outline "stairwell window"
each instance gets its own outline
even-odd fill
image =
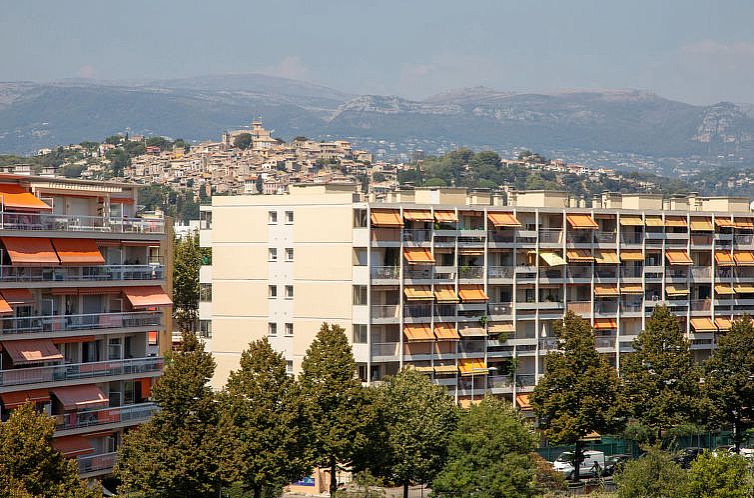
[[[293,211],[285,211],[285,223],[288,224],[293,224],[294,220],[294,215]]]
[[[272,262],[278,261],[277,260],[277,249],[275,248],[269,248],[268,256],[268,260]]]
[[[294,331],[293,324],[291,323],[286,323],[285,326],[285,336],[291,337],[294,335]]]
[[[294,257],[294,249],[292,248],[287,248],[286,247],[285,252],[286,261],[290,262],[293,261]]]
[[[277,211],[269,211],[268,214],[268,224],[277,224],[278,222],[278,215]]]
[[[270,322],[269,324],[268,322],[268,335],[271,336],[277,336],[277,324],[275,323]]]
[[[367,305],[367,286],[361,285],[353,285],[353,305]]]
[[[355,344],[363,344],[367,343],[367,325],[363,324],[353,324],[353,335],[352,342]]]
[[[276,285],[269,285],[268,288],[268,298],[273,299],[277,298],[278,294],[277,290],[278,290]]]
[[[285,298],[288,299],[292,299],[294,296],[294,290],[293,285],[286,285],[285,288]]]

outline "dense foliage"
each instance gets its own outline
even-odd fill
[[[199,274],[201,266],[206,263],[210,255],[210,248],[200,248],[199,243],[199,236],[196,234],[185,238],[175,240],[173,268],[173,293],[174,315],[180,330],[195,330],[198,317],[198,309],[200,297],[200,289]]]
[[[682,468],[674,462],[670,454],[655,447],[650,447],[644,455],[639,459],[627,462],[624,467],[614,478],[618,486],[618,498],[681,498],[685,496],[686,488],[686,474]]]

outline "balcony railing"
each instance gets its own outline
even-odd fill
[[[576,313],[586,314],[590,314],[592,309],[592,305],[591,301],[573,301],[567,303],[567,310]]]
[[[484,268],[480,266],[469,266],[465,267],[459,267],[459,278],[482,278],[484,274]]]
[[[433,276],[433,268],[430,266],[424,266],[426,267],[412,268],[408,268],[404,270],[404,278],[409,279],[431,279]]]
[[[27,317],[0,318],[1,334],[49,333],[53,332],[74,331],[94,330],[120,328],[155,327],[161,327],[163,313],[158,311],[137,311],[133,312],[106,313],[71,315],[58,315]]]
[[[618,302],[610,302],[596,301],[594,307],[595,313],[606,314],[613,314],[617,312],[618,308]]]
[[[590,279],[592,275],[592,270],[591,266],[587,267],[569,266],[567,269],[567,274],[568,278],[575,279]]]
[[[535,374],[516,374],[516,385],[519,387],[533,387],[535,384]]]
[[[572,244],[591,244],[593,239],[592,233],[587,233],[569,232],[567,239],[567,243]]]
[[[371,278],[376,279],[398,279],[400,274],[400,268],[396,266],[377,266],[371,268]]]
[[[598,232],[594,234],[594,241],[597,243],[616,243],[617,234],[615,233]]]
[[[163,357],[151,357],[149,358],[142,358],[73,364],[69,364],[39,367],[13,369],[0,371],[0,387],[40,383],[57,382],[134,374],[141,374],[153,372],[159,372],[162,368],[164,361]]]
[[[110,453],[106,453],[94,455],[81,456],[77,457],[78,469],[80,474],[84,474],[99,471],[105,471],[113,468],[117,457],[117,452],[112,452]]]
[[[608,336],[609,337],[595,337],[595,346],[598,348],[610,348],[615,347],[616,342],[616,338]]]
[[[563,231],[559,229],[540,229],[539,232],[539,239],[540,243],[562,243]]]
[[[488,314],[493,316],[498,315],[512,315],[512,303],[488,303]]]
[[[128,405],[97,410],[66,413],[61,415],[55,415],[56,421],[56,430],[66,430],[98,426],[117,423],[130,422],[138,423],[149,419],[158,409],[157,405],[153,403],[139,403],[141,404]]]
[[[164,267],[160,264],[155,265],[113,265],[91,266],[47,267],[0,266],[0,281],[11,282],[41,282],[94,281],[143,280],[164,280]]]
[[[514,272],[514,266],[493,266],[488,268],[488,278],[506,278],[508,279],[513,278]]]
[[[373,318],[399,318],[399,305],[372,305],[371,308],[371,313]]]
[[[391,342],[387,343],[371,343],[371,356],[389,356],[391,357],[400,355],[400,343],[396,342]]]
[[[692,267],[691,272],[692,278],[697,279],[706,279],[711,278],[712,274],[712,267]]]
[[[429,230],[413,230],[407,229],[403,231],[403,240],[410,245],[413,243],[421,243],[430,242],[432,237],[432,232]]]
[[[641,244],[643,239],[643,234],[639,233],[640,234],[621,234],[621,244]]]
[[[703,299],[701,300],[694,300],[690,301],[691,311],[707,311],[711,310],[711,303],[712,303],[711,299]]]
[[[514,236],[512,232],[508,233],[501,232],[497,232],[489,231],[488,234],[489,239],[491,242],[504,243],[512,243],[514,239]]]
[[[643,268],[640,266],[636,267],[630,268],[621,268],[621,277],[626,278],[641,278],[643,275]]]
[[[403,316],[409,318],[421,318],[430,317],[432,314],[432,305],[407,305],[403,307]]]
[[[98,216],[82,216],[32,213],[12,213],[0,211],[0,228],[7,230],[65,231],[103,232],[122,233],[141,233],[164,234],[164,221],[160,219],[122,218],[110,218]]]

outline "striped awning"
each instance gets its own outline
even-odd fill
[[[571,228],[578,229],[597,229],[598,225],[594,219],[590,215],[586,214],[569,214],[565,216]]]
[[[641,249],[623,249],[620,253],[620,261],[644,261],[644,256]]]
[[[513,213],[505,212],[488,212],[488,219],[494,226],[498,228],[509,227],[520,227],[521,225],[520,221],[517,219]]]
[[[620,225],[625,226],[643,226],[644,222],[641,215],[620,215]]]
[[[707,217],[703,218],[692,218],[690,222],[690,229],[693,231],[712,231],[713,229],[712,219]]]
[[[696,332],[713,332],[717,331],[717,327],[711,318],[705,317],[694,317],[690,319],[691,328]]]
[[[680,250],[666,250],[666,258],[669,264],[674,265],[692,265],[693,262],[686,251]]]
[[[595,262],[598,264],[619,264],[620,262],[617,252],[604,250],[598,250],[595,257]]]
[[[589,250],[585,249],[569,249],[566,254],[569,262],[590,262],[594,260],[594,258]]]
[[[724,251],[715,251],[715,260],[718,266],[734,266],[734,261],[733,257],[730,252]]]
[[[409,221],[430,222],[434,222],[434,217],[430,210],[417,210],[405,209],[403,212],[404,220]]]
[[[619,292],[617,285],[597,284],[594,288],[594,292],[595,296],[599,297],[618,296]]]
[[[431,301],[434,297],[432,292],[429,286],[406,286],[404,289],[404,293],[406,300],[411,301]]]
[[[398,228],[403,227],[404,223],[400,215],[400,211],[396,209],[390,210],[371,210],[370,216],[372,225],[376,227],[393,228]]]

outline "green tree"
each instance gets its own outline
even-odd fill
[[[433,384],[426,375],[411,369],[405,369],[389,379],[379,390],[379,414],[384,427],[384,435],[386,442],[388,467],[391,480],[402,485],[404,498],[408,498],[409,484],[414,483],[429,484],[443,467],[447,456],[447,447],[450,435],[456,426],[457,414],[452,399],[448,396],[446,390]]]
[[[303,404],[313,435],[313,444],[315,460],[320,467],[328,468],[331,474],[330,491],[333,495],[337,490],[337,473],[338,465],[348,465],[359,452],[368,443],[367,430],[372,423],[362,386],[356,375],[356,366],[349,343],[342,327],[324,323],[304,356],[300,378]]]
[[[534,479],[535,471],[529,454],[534,448],[534,436],[524,424],[520,417],[508,403],[488,396],[481,402],[462,413],[457,427],[450,439],[448,460],[444,468],[434,480],[432,486],[434,496],[441,498],[485,498],[528,497],[537,495]]]
[[[163,374],[156,383],[152,391],[152,396],[160,409],[149,421],[126,435],[116,464],[115,473],[121,480],[126,491],[138,491],[151,498],[216,497],[221,484],[218,466],[221,457],[220,442],[217,436],[218,411],[214,393],[208,384],[215,370],[215,362],[194,333],[183,331],[181,344],[177,350],[166,355],[166,364]]]
[[[687,490],[685,496],[691,498],[749,498],[754,495],[754,484],[748,463],[744,457],[723,452],[716,455],[711,452],[705,452],[692,462],[688,474]]]
[[[32,403],[28,403],[12,412],[7,422],[0,424],[0,498],[48,497],[53,498],[93,498],[101,496],[101,492],[96,489],[88,489],[85,482],[79,479],[76,459],[68,459],[52,447],[53,435],[55,431],[55,418],[36,412]]]
[[[634,352],[625,356],[621,366],[621,374],[630,411],[635,418],[653,430],[654,438],[661,437],[662,431],[684,423],[694,423],[698,421],[702,406],[700,387],[701,369],[694,359],[688,341],[681,331],[679,321],[665,306],[657,306],[646,324],[645,330],[641,331],[633,343]]]
[[[199,272],[203,261],[203,252],[199,245],[198,234],[184,238],[175,240],[175,246],[173,280],[173,292],[174,314],[180,330],[194,331],[196,327],[200,294]]]
[[[747,315],[733,322],[731,329],[726,333],[721,335],[712,355],[704,364],[705,374],[704,391],[714,410],[715,418],[720,422],[733,428],[733,438],[737,452],[745,436],[745,431],[752,426],[754,419],[754,342],[754,325]]]
[[[266,337],[251,343],[241,356],[240,369],[231,373],[222,400],[222,413],[220,421],[220,434],[228,450],[223,459],[224,472],[228,481],[240,484],[243,490],[253,492],[254,498],[261,498],[264,489],[276,490],[309,474],[311,470],[309,448],[310,435],[305,421],[295,380],[286,373],[286,362],[282,355],[273,350]]]
[[[621,430],[625,422],[624,416],[625,406],[622,399],[620,382],[616,372],[596,350],[594,334],[589,323],[569,310],[562,323],[555,323],[554,331],[558,339],[558,351],[548,353],[545,358],[546,372],[531,396],[531,403],[540,421],[540,427],[551,441],[557,444],[575,444],[573,479],[579,480],[579,468],[583,458],[583,438],[591,432],[614,433]]]
[[[233,144],[235,147],[244,150],[248,149],[252,144],[252,137],[250,133],[241,133],[234,139]]]
[[[618,488],[618,498],[680,498],[685,497],[686,484],[687,476],[683,469],[673,461],[670,455],[656,447],[650,447],[641,458],[627,462],[614,478]]]
[[[440,178],[434,177],[426,180],[423,185],[429,187],[440,187],[447,186],[447,182],[444,179]]]
[[[146,146],[155,146],[159,147],[161,151],[172,149],[173,142],[166,138],[161,136],[154,136],[156,137],[151,137],[146,140]]]

